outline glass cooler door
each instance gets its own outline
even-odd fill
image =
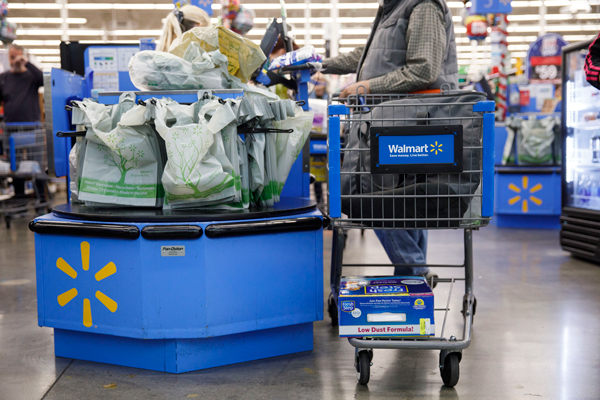
[[[586,81],[584,70],[584,64],[589,42],[573,49],[565,54],[564,85],[564,94],[565,98],[563,104],[564,122],[563,126],[565,158],[564,188],[565,192],[564,206],[595,210],[600,210],[600,92]]]

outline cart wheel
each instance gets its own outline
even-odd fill
[[[364,237],[365,231],[365,229],[361,229],[361,237]]]
[[[5,220],[6,228],[9,229],[10,229],[10,218],[9,216],[5,216]]]
[[[367,385],[370,379],[370,373],[371,357],[368,350],[363,350],[358,353],[358,357],[356,365],[358,383],[361,385]]]
[[[337,306],[332,294],[330,294],[328,301],[328,313],[331,319],[332,325],[334,327],[338,326],[338,311]]]
[[[444,364],[443,368],[441,368],[441,375],[445,386],[450,387],[454,387],[458,383],[459,377],[459,353],[450,353],[445,357]]]

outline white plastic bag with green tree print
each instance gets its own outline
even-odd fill
[[[131,206],[156,206],[161,194],[159,178],[159,158],[156,147],[153,143],[154,130],[146,124],[145,107],[132,104],[126,104],[127,111],[119,117],[115,117],[115,113],[121,113],[120,107],[113,107],[91,102],[80,102],[79,105],[89,121],[90,125],[86,135],[87,143],[79,187],[79,200],[94,203],[113,204]],[[126,93],[121,96],[120,103],[133,102],[134,97],[132,93]]]
[[[162,181],[165,192],[165,208],[191,208],[231,202],[235,199],[236,191],[232,175],[224,171],[223,166],[220,161],[209,152],[215,141],[215,136],[207,127],[208,122],[204,118],[198,119],[193,114],[194,104],[188,106],[179,104],[170,99],[164,98],[155,101],[155,125],[158,132],[165,141],[166,145],[168,160],[163,174]]]
[[[299,156],[305,143],[309,136],[315,113],[303,111],[300,107],[296,107],[295,112],[295,117],[272,123],[275,129],[292,129],[293,133],[277,133],[276,142],[277,162],[278,182],[276,192],[280,196],[291,169],[294,163]]]

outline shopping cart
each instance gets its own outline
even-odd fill
[[[329,107],[328,165],[329,169],[329,214],[332,219],[333,239],[331,274],[331,291],[328,310],[334,326],[338,323],[338,296],[343,267],[368,267],[401,266],[397,264],[343,264],[344,229],[464,229],[464,263],[460,265],[429,265],[429,267],[464,268],[464,278],[439,279],[429,284],[450,283],[448,300],[444,309],[443,322],[439,336],[400,338],[351,337],[348,342],[355,347],[355,365],[359,383],[364,385],[369,381],[374,349],[417,349],[440,350],[439,366],[444,384],[452,388],[458,381],[462,350],[469,346],[476,301],[473,291],[473,251],[472,232],[488,224],[493,214],[494,166],[494,102],[485,101],[485,95],[463,91],[442,91],[435,94],[403,95],[356,95],[344,100],[335,97]],[[453,285],[464,280],[465,286],[462,309],[464,324],[462,339],[444,336]],[[347,141],[344,149],[340,145],[341,136]]]
[[[2,154],[0,158],[10,165],[9,170],[3,169],[0,173],[0,216],[4,217],[6,226],[10,228],[10,219],[33,210],[39,213],[45,213],[51,205],[51,194],[48,189],[48,177],[45,172],[47,165],[46,133],[42,123],[33,122],[31,123],[8,123],[0,124],[0,134],[2,146]],[[8,189],[12,186],[13,190]]]

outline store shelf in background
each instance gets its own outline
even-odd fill
[[[540,229],[560,229],[561,199],[561,176],[559,167],[496,167],[496,198],[494,223],[500,227]]]

